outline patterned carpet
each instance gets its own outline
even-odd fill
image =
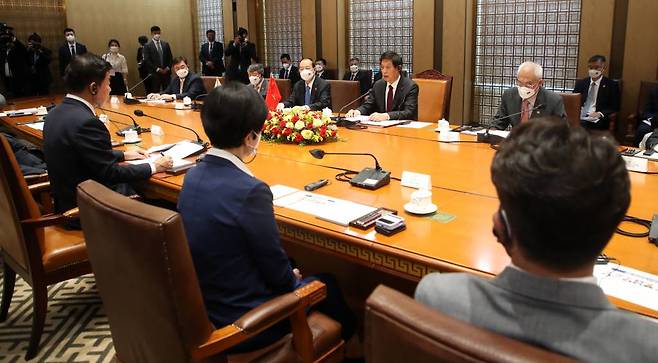
[[[114,351],[107,318],[104,313],[92,274],[50,286],[49,291],[48,311],[39,353],[31,362],[114,362]],[[32,291],[30,286],[17,276],[16,286],[7,321],[0,324],[0,362],[23,362],[29,339],[32,322]],[[0,268],[0,288],[3,280]]]

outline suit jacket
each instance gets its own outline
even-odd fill
[[[299,81],[301,80],[301,76],[300,76],[298,67],[291,65],[288,73],[284,68],[280,68],[279,73],[279,79],[289,79],[291,80],[291,84],[294,85]],[[286,75],[287,72],[287,77]]]
[[[212,54],[209,54],[209,43],[204,43],[201,48],[199,55],[199,59],[202,65],[202,74],[205,76],[221,76],[225,71],[225,67],[223,59],[224,55],[223,43],[215,41],[212,50]],[[207,61],[213,61],[215,68],[211,70],[206,64]]]
[[[311,99],[310,110],[317,111],[331,106],[331,95],[330,84],[326,80],[316,77],[315,76],[311,91]],[[305,99],[305,89],[306,85],[305,81],[301,80],[294,84],[293,89],[288,99],[283,102],[286,107],[303,106]]]
[[[654,87],[650,93],[648,99],[641,116],[641,120],[651,120],[652,128],[658,128],[658,118],[654,117],[658,114],[658,87]]]
[[[77,206],[76,197],[76,188],[78,184],[86,180],[91,179],[110,187],[116,184],[148,179],[151,174],[150,164],[130,165],[118,164],[123,161],[123,152],[112,150],[110,135],[106,127],[91,111],[86,105],[79,101],[67,97],[57,106],[48,113],[43,129],[44,141],[43,148],[48,168],[50,182],[52,187],[56,212],[62,212]]]
[[[604,117],[596,123],[597,128],[608,129],[610,114],[618,112],[620,107],[620,95],[618,83],[604,76],[601,79],[596,99],[595,111],[603,113]],[[576,82],[572,93],[581,93],[581,107],[585,104],[588,94],[590,86],[591,78],[588,77],[577,81]]]
[[[188,74],[184,81],[183,86],[183,91],[184,92],[180,93],[180,78],[177,76],[173,77],[167,88],[161,93],[166,94],[175,94],[177,99],[181,99],[185,97],[190,97],[193,101],[198,96],[202,94],[206,93],[205,88],[203,81],[201,77],[189,71]]]
[[[419,89],[417,84],[408,77],[400,76],[399,82],[393,100],[393,109],[389,114],[390,120],[418,120],[418,99]],[[370,96],[368,96],[364,102],[358,109],[362,115],[369,115],[375,112],[382,113],[386,113],[386,106],[387,84],[385,80],[381,79],[373,85]]]
[[[278,295],[295,290],[299,283],[294,276],[287,256],[281,246],[272,203],[273,195],[266,184],[242,171],[230,161],[213,155],[206,155],[196,166],[187,172],[178,201],[178,209],[181,214],[203,297],[211,321],[218,327],[231,323],[253,308]]]
[[[248,77],[247,70],[252,61],[257,58],[255,43],[247,42],[243,45],[236,47],[233,41],[231,41],[226,48],[224,52],[225,56],[229,56],[230,58],[226,71],[227,80],[237,80],[248,84]]]
[[[500,130],[505,130],[511,124],[513,128],[520,123],[520,116],[522,100],[518,93],[517,87],[511,87],[504,92],[502,96],[501,101],[494,120],[491,125]],[[534,107],[542,105],[544,106],[534,110],[531,114],[529,118],[541,117],[554,115],[559,117],[566,122],[566,113],[563,102],[562,97],[556,93],[552,92],[541,87],[535,100]]]
[[[265,78],[263,80],[259,94],[265,99],[267,95],[267,92],[269,84],[269,79]],[[254,89],[256,89],[255,86]]]
[[[653,132],[649,137],[646,142],[646,148],[649,149],[654,148],[657,144],[658,146],[658,127],[657,129],[653,131]]]
[[[60,76],[64,75],[66,68],[70,62],[72,58],[68,42],[65,42],[59,49],[59,60]],[[80,43],[75,42],[76,55],[81,55],[87,53],[87,49],[85,45]]]
[[[360,85],[360,93],[365,94],[372,86],[372,81],[369,72],[363,70],[359,70],[355,75],[355,79],[353,80],[359,81]],[[344,75],[343,80],[352,80],[352,73],[348,70]]]
[[[415,295],[417,300],[455,318],[500,334],[589,362],[653,362],[658,356],[658,324],[634,314],[617,309],[610,303],[600,287],[594,284],[545,278],[532,275],[509,266],[497,277],[490,280],[468,274],[431,274],[424,277],[418,285]]]
[[[29,67],[35,81],[41,84],[49,85],[52,81],[52,76],[50,70],[50,65],[52,53],[49,49],[42,47],[40,52],[38,52],[34,49],[29,49],[27,57]]]
[[[331,78],[329,74],[325,68],[322,73],[318,74],[316,71],[316,76],[325,80],[330,80]]]
[[[28,85],[28,78],[27,80],[28,72],[28,52],[26,46],[17,40],[14,42],[14,46],[7,55],[6,49],[0,50],[0,79],[6,82],[5,71],[5,62],[9,62],[9,67],[12,74],[13,82],[13,89],[15,93],[14,97],[20,97],[24,95]]]
[[[161,46],[163,55],[161,60],[156,46],[154,40],[149,40],[151,41],[147,42],[143,49],[144,61],[144,65],[147,70],[150,74],[155,74],[158,67],[162,69],[169,67],[171,70],[173,59],[172,52],[170,46],[166,41],[160,40],[160,46]]]

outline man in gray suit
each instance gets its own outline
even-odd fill
[[[627,210],[630,202],[630,181],[624,162],[613,144],[605,139],[590,137],[583,128],[570,128],[568,124],[549,119],[530,122],[515,128],[496,154],[491,168],[492,178],[500,200],[500,207],[493,217],[494,233],[511,258],[511,264],[491,280],[463,273],[445,274],[429,274],[422,279],[414,294],[417,300],[449,315],[479,327],[582,360],[594,362],[655,362],[658,357],[658,323],[634,314],[616,309],[609,301],[592,274],[596,259],[608,242]]]
[[[500,130],[505,130],[509,126],[514,127],[533,118],[547,116],[557,116],[566,122],[566,114],[562,98],[556,93],[544,89],[543,70],[541,66],[533,62],[524,62],[518,67],[517,76],[516,87],[511,87],[504,92],[497,113],[491,125]]]

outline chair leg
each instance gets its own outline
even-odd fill
[[[3,279],[4,277],[3,291],[1,303],[0,308],[0,322],[6,321],[8,314],[9,307],[13,296],[15,284],[16,273],[5,261],[3,270],[4,272]]]
[[[46,317],[48,300],[47,299],[47,290],[45,286],[38,287],[33,287],[33,320],[32,331],[28,348],[25,359],[29,360],[33,358],[37,355]]]

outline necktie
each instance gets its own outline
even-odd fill
[[[211,41],[209,44],[209,54],[212,54],[213,43]]]
[[[183,92],[183,88],[185,80],[186,79],[179,79],[180,84],[179,93],[180,94],[184,93]]]
[[[354,81],[355,79],[356,73],[352,73],[351,75],[351,79],[350,80]]]
[[[526,99],[527,100],[523,100],[522,105],[522,111],[520,119],[520,123],[524,123],[528,121],[529,119],[530,102]]]
[[[387,94],[386,105],[386,112],[391,112],[393,109],[393,103],[394,93],[393,86],[391,85],[389,85]]]
[[[310,105],[311,101],[311,88],[308,86],[306,86],[305,97],[304,105]]]
[[[73,57],[76,55],[75,48],[75,46],[74,45],[70,45],[70,50],[72,58]]]
[[[284,79],[289,79],[289,70],[286,70],[285,73]]]
[[[159,41],[156,41],[156,47],[159,54],[160,60],[161,65],[164,65],[163,54],[163,52]]]
[[[597,84],[593,82],[592,82],[589,89],[587,98],[584,106],[582,111],[583,115],[581,116],[586,117],[588,113],[593,112],[594,112],[596,107],[597,90]]]

